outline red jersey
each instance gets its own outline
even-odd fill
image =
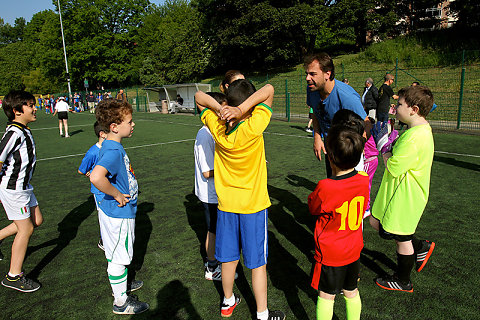
[[[359,172],[355,171],[341,176],[324,179],[320,181],[314,191],[309,195],[308,200],[309,209],[312,215],[318,215],[315,228],[315,260],[322,264],[335,267],[349,264],[359,259],[363,244],[362,222],[363,216],[369,196],[369,176],[364,172]]]

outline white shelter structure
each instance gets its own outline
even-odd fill
[[[211,84],[193,83],[189,83],[187,84],[176,84],[150,88],[144,88],[147,98],[147,103],[150,112],[155,112],[160,111],[163,113],[190,112],[195,113],[195,107],[194,96],[196,92],[200,90],[206,92],[211,91]],[[177,93],[183,100],[183,104],[181,105],[177,103]]]

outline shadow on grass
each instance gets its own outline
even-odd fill
[[[444,157],[435,155],[434,157],[434,161],[439,162],[440,162],[454,166],[463,168],[469,170],[480,172],[480,165],[463,161],[448,157]]]
[[[198,199],[196,195],[192,191],[192,193],[186,195],[185,198],[184,204],[187,216],[187,219],[190,226],[195,233],[200,244],[199,249],[199,254],[202,260],[206,257],[205,243],[207,231],[207,228],[205,218],[204,208],[202,204]]]
[[[393,271],[396,271],[397,264],[383,253],[374,250],[370,250],[365,247],[362,250],[360,258],[360,262],[366,267],[379,276],[384,276],[389,274],[389,272],[385,271],[376,261],[381,263]]]
[[[302,303],[299,298],[298,291],[301,290],[306,293],[313,302],[316,303],[317,297],[317,291],[310,286],[310,278],[298,265],[298,260],[287,251],[279,242],[274,233],[269,232],[269,254],[267,268],[268,274],[274,287],[283,291],[288,304],[296,319],[310,319],[312,315],[308,315],[305,310]],[[272,310],[277,308],[274,303],[270,307]]]
[[[152,224],[148,214],[154,210],[154,204],[149,202],[143,202],[137,206],[137,212],[135,222],[135,230],[134,255],[131,263],[128,269],[129,275],[127,276],[131,279],[135,279],[136,272],[142,268],[148,245],[148,244],[152,230]]]
[[[157,294],[157,308],[154,310],[150,310],[135,317],[137,319],[169,319],[173,320],[188,319],[203,319],[198,313],[193,305],[188,288],[184,286],[182,282],[178,280],[173,280],[164,286]]]
[[[86,201],[69,212],[58,225],[58,230],[59,234],[57,238],[49,240],[39,245],[28,247],[26,257],[27,257],[34,252],[40,249],[54,245],[56,246],[49,252],[45,256],[33,269],[28,275],[30,278],[37,279],[41,272],[64,248],[68,246],[71,241],[76,238],[79,227],[84,220],[87,219],[96,208],[93,196],[92,194]]]
[[[299,251],[303,252],[308,259],[313,260],[313,239],[314,219],[310,214],[306,205],[297,197],[287,190],[268,185],[268,188],[270,196],[278,201],[278,203],[272,205],[269,209],[269,219],[278,231],[280,233],[286,237],[292,244],[296,246]],[[308,228],[303,227],[302,224]]]
[[[317,184],[303,177],[302,177],[295,175],[288,175],[286,179],[290,185],[297,187],[303,187],[308,190],[313,192],[316,187]]]
[[[82,129],[78,129],[80,130],[76,130],[74,131],[69,133],[70,136],[73,136],[80,133],[84,132],[84,130]]]

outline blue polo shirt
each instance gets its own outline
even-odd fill
[[[360,95],[350,86],[340,81],[334,80],[334,86],[332,91],[326,99],[322,101],[321,98],[319,105],[313,105],[314,109],[314,113],[319,123],[321,131],[325,136],[331,126],[331,122],[336,112],[342,109],[347,109],[352,111],[359,115],[363,119],[365,119],[367,115],[362,104]]]

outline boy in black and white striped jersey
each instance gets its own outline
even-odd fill
[[[22,292],[32,292],[40,289],[40,284],[30,279],[26,278],[22,271],[22,267],[28,244],[34,228],[42,224],[43,218],[30,182],[34,171],[36,162],[35,143],[31,132],[27,125],[31,122],[36,121],[36,114],[35,99],[33,95],[24,91],[12,91],[5,96],[3,103],[3,109],[8,119],[6,131],[0,142],[0,162],[1,166],[0,177],[0,199],[7,215],[8,219],[14,221],[0,231],[0,242],[6,237],[15,235],[12,248],[10,267],[9,271],[1,282],[2,285]]]

